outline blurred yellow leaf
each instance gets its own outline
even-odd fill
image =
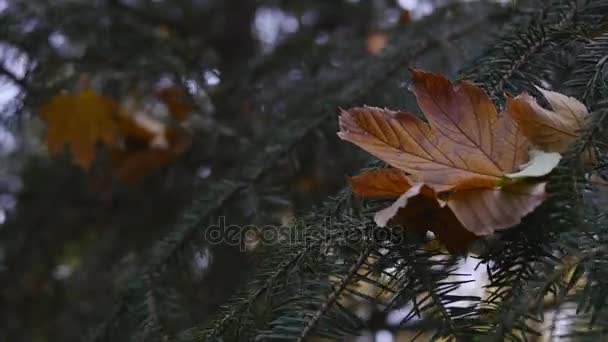
[[[43,106],[39,114],[48,124],[46,139],[50,154],[54,155],[61,151],[65,146],[69,145],[76,163],[85,170],[89,169],[95,157],[95,149],[97,142],[115,146],[121,144],[121,134],[115,117],[118,107],[114,101],[99,95],[91,89],[85,89],[76,94],[64,94],[53,97],[50,102]]]
[[[134,183],[147,174],[170,163],[190,148],[192,136],[182,128],[172,128],[144,113],[129,114],[114,101],[96,93],[91,89],[85,89],[78,94],[64,94],[53,97],[49,103],[43,106],[39,114],[48,124],[46,139],[50,154],[54,155],[61,151],[66,145],[70,146],[74,160],[83,170],[88,170],[96,157],[96,144],[105,144],[111,151],[111,166],[115,177],[127,183]],[[173,111],[186,116],[187,107],[174,98],[169,104],[173,103]]]

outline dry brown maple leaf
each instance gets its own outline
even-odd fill
[[[499,188],[465,190],[455,192],[448,197],[447,205],[462,224],[470,231],[479,236],[490,235],[495,231],[509,228],[519,223],[522,218],[534,210],[548,197],[545,191],[545,182],[538,183],[519,183],[503,186]]]
[[[121,135],[115,118],[117,106],[112,100],[99,95],[90,89],[85,89],[77,94],[64,94],[53,97],[51,101],[42,108],[39,114],[48,124],[46,135],[46,141],[50,154],[55,154],[61,151],[65,145],[69,145],[76,163],[85,170],[89,169],[95,157],[95,148],[97,143],[104,143],[110,145],[120,145]]]
[[[142,140],[128,143],[129,149],[111,149],[111,158],[113,175],[118,179],[127,184],[133,185],[142,179],[151,172],[171,163],[190,148],[192,141],[192,136],[182,128],[171,128],[166,130],[166,134],[167,146],[162,148],[151,146],[152,134]]]
[[[391,224],[399,225],[409,230],[424,234],[428,231],[433,232],[438,240],[450,251],[455,252],[461,252],[466,251],[468,246],[480,237],[466,229],[454,214],[450,208],[440,206],[436,199],[422,194],[408,200],[407,206],[399,211],[394,218],[391,219]]]
[[[158,98],[162,100],[166,105],[171,115],[176,121],[181,122],[186,120],[194,109],[194,108],[187,95],[185,91],[177,86],[171,86],[160,89],[157,93]]]
[[[465,251],[469,244],[478,238],[476,235],[466,230],[453,213],[450,208],[440,205],[435,192],[431,189],[419,183],[412,185],[402,171],[394,168],[389,168],[370,171],[360,174],[349,179],[354,194],[363,197],[400,197],[389,207],[376,213],[374,219],[379,226],[384,226],[389,222],[395,225],[400,225],[421,234],[432,231],[436,237],[449,250],[455,252]]]
[[[552,109],[547,109],[540,106],[537,102],[535,98],[526,93],[524,93],[512,99],[507,100],[507,111],[514,120],[518,123],[522,130],[531,142],[542,150],[550,152],[565,152],[568,148],[577,138],[581,129],[583,128],[589,115],[588,111],[585,105],[576,99],[556,92],[545,90],[541,88],[537,88],[542,94],[550,105]]]
[[[467,82],[455,86],[445,77],[412,69],[412,90],[429,123],[424,122],[412,114],[395,112],[389,110],[369,107],[357,108],[341,112],[339,137],[354,143],[407,174],[403,175],[410,187],[398,187],[399,191],[404,190],[394,204],[376,214],[376,221],[381,227],[394,217],[406,214],[416,198],[433,198],[436,204],[431,208],[437,212],[448,210],[465,229],[477,235],[486,235],[513,226],[545,200],[545,183],[523,182],[500,187],[506,177],[537,177],[548,173],[559,161],[559,154],[533,158],[525,171],[517,172],[528,160],[529,142],[510,115],[503,113],[499,115],[490,99],[479,87]],[[441,201],[436,196],[421,192],[428,187],[435,193],[443,193]],[[360,176],[361,180],[371,181],[371,176]],[[361,184],[356,184],[359,189],[366,188]]]
[[[349,178],[353,193],[362,197],[397,197],[401,195],[411,188],[410,182],[401,170],[394,168],[386,168],[365,172],[353,177]]]
[[[110,148],[113,176],[127,184],[134,185],[150,173],[174,161],[191,147],[192,139],[191,134],[181,127],[170,127],[158,120],[142,112],[138,112],[134,114],[121,113],[119,123],[125,139],[125,149]]]
[[[479,88],[468,82],[463,82],[455,87],[445,77],[420,71],[412,71],[412,89],[429,123],[424,122],[412,114],[371,107],[356,108],[341,112],[339,137],[357,145],[391,165],[408,173],[418,181],[426,184],[438,192],[460,189],[493,187],[507,173],[517,171],[518,167],[527,161],[529,144],[515,122],[507,115],[499,115],[489,97]]]
[[[160,121],[140,112],[132,115],[122,112],[118,119],[119,126],[127,142],[134,141],[146,147],[152,147],[160,149],[165,149],[169,148],[169,143],[167,137],[167,128],[165,124]]]

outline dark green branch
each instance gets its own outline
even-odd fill
[[[367,248],[358,258],[341,280],[336,284],[334,284],[334,291],[332,291],[317,311],[308,321],[304,327],[297,341],[301,342],[305,340],[313,330],[321,318],[340,297],[342,293],[346,290],[348,286],[352,284],[353,280],[371,252],[371,248]]]

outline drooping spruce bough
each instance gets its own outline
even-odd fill
[[[577,157],[589,146],[597,153],[598,166],[594,171],[600,179],[606,164],[604,134],[608,104],[604,97],[608,92],[604,69],[608,48],[604,19],[608,11],[608,0],[551,2],[548,6],[516,13],[492,47],[455,77],[473,81],[487,90],[499,106],[506,96],[526,90],[532,92],[536,83],[584,100],[592,112],[592,122],[549,180],[549,191],[554,197],[516,227],[484,242],[480,249],[479,266],[488,270],[487,292],[483,298],[459,294],[455,291],[463,284],[474,280],[470,276],[457,273],[461,257],[428,247],[419,238],[407,235],[404,240],[385,240],[372,219],[373,212],[386,204],[372,201],[360,203],[346,189],[320,207],[299,218],[289,229],[297,238],[287,243],[276,243],[256,251],[258,263],[254,277],[240,286],[236,294],[208,319],[180,329],[182,333],[172,334],[167,326],[179,318],[179,306],[172,303],[173,290],[167,284],[167,275],[182,266],[181,252],[204,237],[201,224],[207,222],[209,215],[251,182],[261,177],[272,161],[285,152],[314,126],[334,117],[331,110],[318,117],[293,120],[288,129],[281,127],[290,137],[275,137],[280,148],[253,161],[243,174],[234,174],[233,180],[206,192],[188,211],[171,236],[159,243],[147,268],[133,279],[122,297],[117,299],[116,309],[91,337],[96,341],[112,340],[113,332],[126,327],[135,328],[145,340],[215,341],[252,340],[300,341],[315,337],[346,339],[374,329],[373,322],[361,314],[362,308],[380,317],[396,309],[407,309],[406,317],[391,329],[424,339],[444,337],[449,340],[480,341],[529,340],[540,334],[540,322],[548,310],[558,311],[563,307],[576,307],[577,311],[552,322],[552,326],[567,325],[566,334],[576,340],[600,340],[607,322],[608,248],[606,219],[602,205],[602,188],[592,179]],[[311,106],[344,105],[365,99],[378,106],[389,105],[361,95],[374,92],[374,86],[429,48],[430,39],[397,44],[373,70],[361,72],[351,84],[335,84],[337,91],[328,90],[328,97]],[[348,237],[367,236],[354,245]]]

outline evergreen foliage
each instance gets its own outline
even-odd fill
[[[422,240],[406,234],[404,240],[390,241],[369,218],[382,205],[374,202],[355,203],[348,190],[298,220],[289,230],[302,239],[271,246],[261,253],[255,277],[246,283],[208,322],[184,330],[178,337],[185,341],[239,340],[304,340],[312,336],[339,339],[356,336],[375,327],[358,313],[362,306],[383,317],[392,310],[406,307],[409,313],[392,329],[416,332],[431,339],[501,341],[525,341],[538,334],[535,323],[541,321],[547,306],[558,308],[569,303],[578,303],[580,331],[572,332],[571,337],[597,338],[603,331],[601,320],[605,318],[605,246],[603,240],[605,214],[588,193],[594,191],[578,158],[584,149],[592,145],[601,161],[604,151],[601,136],[605,126],[606,101],[602,101],[605,85],[603,68],[607,49],[602,23],[608,5],[601,0],[586,3],[558,2],[542,10],[517,15],[491,49],[460,73],[461,77],[475,82],[490,91],[496,101],[503,101],[505,95],[525,90],[534,92],[533,84],[541,84],[557,89],[568,88],[574,96],[586,99],[593,110],[593,122],[550,182],[553,199],[516,228],[480,245],[479,266],[487,269],[489,295],[483,298],[455,293],[461,285],[475,280],[456,272],[460,257],[424,247]],[[355,245],[349,237],[362,237]],[[573,75],[563,84],[564,73]],[[157,261],[151,270],[160,270]],[[179,236],[167,241],[182,241]]]
[[[336,71],[329,63],[316,65],[318,78],[310,78],[283,107],[287,116],[275,124],[274,134],[257,138],[251,149],[243,154],[252,156],[217,182],[200,191],[167,236],[155,244],[140,271],[135,273],[115,301],[114,308],[87,337],[89,341],[141,340],[146,341],[269,341],[344,340],[386,329],[398,335],[430,340],[467,341],[529,341],[543,334],[550,312],[555,313],[548,329],[553,332],[566,326],[566,337],[576,341],[601,341],[608,333],[608,222],[605,189],[608,108],[606,70],[608,43],[605,18],[608,13],[608,1],[602,0],[533,2],[506,10],[496,7],[452,6],[396,33],[395,42],[379,58],[369,61],[348,55],[349,65]],[[264,181],[273,166],[312,132],[322,130],[335,131],[335,108],[361,104],[414,109],[414,100],[402,90],[406,64],[429,63],[444,39],[457,39],[477,54],[454,78],[467,79],[485,88],[499,107],[507,96],[527,91],[538,95],[535,84],[576,96],[590,108],[591,122],[548,181],[551,199],[514,228],[478,242],[472,255],[452,254],[421,237],[397,227],[381,229],[373,223],[373,213],[386,206],[386,201],[356,199],[347,188],[281,229],[282,238],[254,249],[252,268],[225,302],[202,316],[193,313],[180,286],[194,276],[189,269],[194,250],[209,243],[209,228],[230,210],[229,203]],[[459,272],[461,264],[472,257],[487,274],[484,297],[461,292],[464,285],[483,281]],[[241,66],[250,76],[265,68],[282,68],[265,59],[254,65]],[[599,166],[590,171],[579,156],[592,149]],[[6,70],[0,70],[26,89],[38,85],[13,76]],[[426,23],[440,20],[452,30],[446,33],[438,24],[430,30]],[[403,313],[398,321],[387,325],[386,318],[396,311]],[[152,50],[171,48],[150,42],[141,42]],[[490,47],[482,52],[474,50],[482,39]],[[237,84],[231,84],[226,91],[245,91]],[[474,32],[482,24],[489,32]],[[175,69],[186,68],[169,59]],[[384,167],[374,161],[369,168]],[[313,53],[329,53],[320,49]]]

